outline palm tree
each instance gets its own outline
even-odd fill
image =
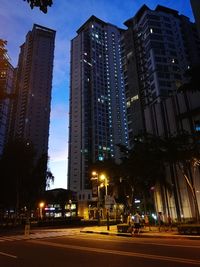
[[[200,220],[198,205],[196,194],[194,186],[194,183],[192,175],[191,168],[195,168],[199,166],[200,164],[200,146],[199,141],[198,141],[196,136],[188,134],[189,133],[183,132],[178,134],[177,134],[163,139],[162,148],[163,153],[162,157],[165,162],[177,166],[181,173],[190,191],[193,198],[195,210],[195,214],[196,220],[198,223]]]
[[[43,196],[46,189],[50,187],[50,184],[54,182],[54,177],[50,170],[48,166],[48,156],[47,154],[43,154],[36,162],[34,166],[33,175],[33,184],[34,182],[33,190],[34,188],[33,197],[34,195],[33,203],[34,205],[37,201],[37,200]]]
[[[153,209],[152,191],[151,190],[155,185],[158,181],[162,180],[162,183],[166,183],[165,178],[164,164],[160,157],[159,144],[160,140],[158,137],[148,134],[135,136],[133,148],[130,150],[122,146],[119,146],[122,154],[122,162],[119,167],[118,174],[118,182],[121,193],[121,196],[126,204],[129,213],[133,211],[134,207],[134,202],[136,198],[140,199],[142,203],[145,212],[149,209]]]

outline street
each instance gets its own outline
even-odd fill
[[[195,266],[200,266],[200,240],[177,239],[147,238],[136,237],[130,238],[118,236],[114,236],[93,234],[80,233],[78,229],[70,229],[60,232],[59,231],[52,233],[50,230],[45,233],[39,233],[27,240],[17,240],[17,237],[0,238],[0,266],[5,267],[44,267],[81,266],[103,266],[107,267],[120,266],[136,266],[140,267],[149,266],[164,266],[179,266],[184,267]]]

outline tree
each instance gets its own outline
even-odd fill
[[[6,145],[0,163],[0,172],[2,177],[0,190],[1,190],[0,198],[1,208],[14,208],[17,213],[21,208],[30,206],[30,198],[32,197],[30,193],[32,186],[32,173],[34,168],[34,164],[35,152],[34,147],[28,142],[20,140],[15,140],[13,141],[9,141]]]
[[[127,152],[125,151],[121,166],[122,173],[121,184],[125,190],[125,194],[127,194],[129,203],[129,209],[134,209],[134,200],[137,198],[141,200],[141,203],[145,212],[149,209],[153,209],[153,201],[151,197],[151,190],[155,185],[156,183],[161,181],[166,184],[165,177],[164,164],[160,156],[160,152],[159,148],[160,144],[160,140],[158,137],[148,134],[138,135],[134,140],[134,145],[132,149]]]
[[[104,172],[110,179],[111,177],[114,191],[117,187],[118,194],[117,201],[124,204],[125,208],[125,213],[128,214],[135,209],[134,202],[136,198],[141,200],[142,207],[145,211],[153,209],[153,204],[152,193],[151,189],[155,186],[156,182],[161,181],[167,184],[165,177],[164,164],[160,157],[159,144],[160,140],[158,137],[148,134],[135,137],[133,149],[130,150],[126,147],[122,145],[116,145],[119,147],[121,154],[121,163],[117,164],[110,160],[107,160],[103,162],[97,162],[92,168],[98,172]]]
[[[48,167],[48,156],[47,154],[43,154],[37,161],[35,165],[33,173],[34,180],[35,186],[34,184],[35,191],[35,195],[37,198],[41,197],[44,193],[46,189],[46,188],[50,187],[50,184],[54,182],[54,177],[49,168]]]
[[[51,7],[53,3],[53,1],[51,0],[23,0],[27,2],[28,2],[28,3],[30,6],[32,10],[35,7],[39,7],[39,8],[43,13],[47,13],[48,11],[48,7]]]
[[[91,164],[89,171],[89,172],[91,176],[89,177],[92,177],[92,172],[94,172],[94,171],[98,173],[98,175],[104,174],[105,175],[108,182],[108,188],[107,186],[108,194],[108,195],[113,196],[115,199],[116,197],[116,181],[119,179],[120,175],[120,168],[119,164],[117,164],[111,159],[107,159],[103,161],[98,161],[95,163]]]
[[[163,138],[162,143],[162,157],[165,162],[177,166],[181,173],[185,181],[192,196],[194,203],[196,221],[200,223],[200,218],[197,199],[191,169],[194,168],[199,168],[200,164],[200,146],[198,133],[197,135],[191,135],[186,132],[182,132],[168,137],[167,138]]]
[[[37,155],[33,145],[29,142],[20,139],[16,139],[8,142],[5,147],[4,152],[0,161],[0,172],[2,177],[0,191],[0,205],[2,208],[14,208],[17,214],[20,209],[26,207],[26,209],[30,211],[31,208],[35,208],[39,200],[44,193],[47,185],[49,185],[54,179],[53,175],[47,166],[48,161],[48,157],[46,154],[42,155],[38,160]]]

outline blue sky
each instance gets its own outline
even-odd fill
[[[134,15],[144,3],[154,10],[157,4],[163,5],[178,10],[180,13],[190,17],[193,22],[192,12],[189,0],[136,0],[81,0],[53,0],[54,4],[49,10],[47,14],[42,13],[36,8],[31,10],[28,4],[22,0],[0,0],[1,7],[0,12],[0,37],[8,41],[8,50],[13,66],[17,65],[19,50],[20,45],[25,41],[25,36],[29,30],[31,30],[34,23],[49,27],[57,31],[56,36],[53,81],[50,126],[49,153],[50,159],[49,166],[55,177],[55,181],[51,188],[67,188],[67,168],[68,146],[68,133],[69,93],[69,81],[70,59],[70,40],[76,36],[76,31],[92,14],[107,22],[117,25],[118,27],[125,28],[122,23]]]

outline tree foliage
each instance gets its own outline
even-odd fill
[[[53,1],[51,0],[23,0],[27,2],[28,2],[28,3],[30,6],[32,10],[35,7],[39,7],[39,8],[43,13],[47,13],[48,11],[48,7],[51,7],[53,3]]]
[[[167,138],[163,139],[163,143],[162,150],[163,150],[162,157],[165,162],[173,164],[179,169],[191,193],[194,203],[196,221],[200,221],[199,211],[198,206],[196,194],[194,186],[194,181],[191,170],[194,168],[199,168],[200,162],[200,137],[198,133],[195,135],[188,134],[187,132],[183,132],[175,135],[170,136]]]
[[[22,140],[15,140],[13,141],[9,141],[6,146],[4,152],[0,161],[1,185],[0,190],[0,206],[3,208],[13,208],[18,211],[23,207],[30,208],[34,208],[35,205],[37,205],[38,200],[43,194],[46,188],[46,185],[54,180],[53,174],[51,172],[47,167],[48,159],[47,155],[42,155],[38,160],[36,156],[37,155],[33,145],[29,142]]]
[[[165,178],[165,166],[173,165],[180,170],[182,177],[186,182],[193,198],[196,216],[196,220],[199,221],[199,211],[191,172],[191,168],[200,166],[200,144],[198,135],[194,136],[184,132],[165,137],[160,137],[147,134],[145,135],[136,137],[133,149],[129,152],[129,156],[125,157],[121,165],[123,172],[123,178],[130,186],[134,192],[133,197],[138,197],[144,200],[144,209],[148,198],[149,193],[156,183],[160,183],[170,190],[170,183],[167,182]],[[134,199],[132,199],[133,204]]]
[[[32,174],[34,166],[33,165],[35,155],[35,151],[32,145],[28,143],[19,140],[15,140],[8,143],[5,148],[3,155],[0,162],[2,182],[1,183],[1,204],[6,207],[19,208],[27,205],[31,200],[30,198],[33,196],[30,192],[32,188]]]
[[[161,180],[165,182],[164,164],[160,157],[160,153],[159,149],[160,141],[157,137],[149,134],[148,134],[135,137],[133,149],[125,151],[121,166],[121,170],[122,174],[120,181],[121,181],[121,190],[123,189],[126,196],[127,204],[131,212],[134,207],[134,201],[136,198],[141,200],[141,204],[144,210],[151,209],[153,208],[153,202],[151,197],[152,193],[151,189],[155,186],[156,182]]]
[[[199,214],[196,196],[190,170],[194,167],[198,167],[200,163],[200,150],[199,135],[191,135],[186,132],[182,132],[166,137],[160,137],[149,134],[145,134],[135,137],[133,149],[129,150],[123,146],[119,146],[122,153],[122,161],[120,165],[111,165],[110,171],[113,173],[115,185],[118,186],[119,196],[119,202],[123,202],[130,213],[134,208],[134,201],[136,198],[140,199],[143,210],[153,209],[153,204],[152,194],[156,184],[164,185],[169,191],[172,191],[173,186],[166,178],[166,167],[172,165],[179,169],[182,176],[188,186],[194,200],[197,221],[199,218]],[[103,164],[100,169],[109,168],[109,163],[104,168]]]

